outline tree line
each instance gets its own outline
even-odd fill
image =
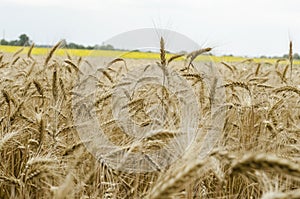
[[[122,50],[120,49],[115,49],[112,45],[108,44],[104,45],[105,44],[100,45],[90,46],[85,46],[80,44],[72,43],[74,42],[67,43],[67,41],[65,40],[63,40],[64,46],[65,48],[72,49],[91,49],[110,50]],[[26,34],[22,34],[17,38],[19,39],[15,40],[8,41],[4,39],[1,39],[0,41],[0,45],[20,46],[30,46],[33,42]],[[52,47],[49,45],[35,45],[35,47]]]

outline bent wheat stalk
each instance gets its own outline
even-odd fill
[[[202,168],[206,165],[207,161],[208,160],[203,160],[195,159],[197,160],[190,161],[186,161],[186,164],[181,167],[175,168],[175,170],[171,168],[164,174],[162,178],[158,180],[158,182],[154,185],[152,189],[146,198],[150,199],[163,199],[170,198],[172,194],[177,193],[175,192],[181,189],[190,182],[192,178],[197,178],[200,174],[202,170]]]
[[[238,161],[233,164],[231,170],[231,175],[234,175],[238,173],[243,173],[247,171],[249,171],[249,169],[260,170],[272,170],[276,172],[288,175],[295,177],[300,178],[300,165],[289,160],[282,158],[276,156],[272,154],[266,154],[262,153],[264,154],[248,154],[243,157]]]

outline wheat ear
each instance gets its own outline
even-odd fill
[[[54,53],[57,49],[62,43],[64,41],[61,41],[59,42],[55,45],[53,46],[46,58],[44,64],[44,66],[48,66],[47,65],[52,57]]]
[[[249,169],[260,170],[270,170],[270,169],[276,172],[281,173],[295,177],[300,178],[300,169],[299,164],[297,164],[289,160],[282,158],[276,156],[272,154],[247,154],[238,161],[232,165],[231,172],[231,174],[242,173],[249,171]]]
[[[206,160],[201,160],[195,159],[197,160],[190,161],[182,167],[177,168],[173,171],[171,167],[169,172],[164,175],[162,179],[160,179],[150,192],[150,194],[145,198],[158,199],[163,199],[170,198],[172,193],[177,193],[175,192],[181,189],[193,178],[198,177],[201,172],[201,167],[205,166]]]

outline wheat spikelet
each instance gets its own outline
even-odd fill
[[[157,183],[153,187],[149,194],[146,198],[157,199],[163,199],[170,198],[172,194],[176,193],[176,191],[178,191],[184,187],[192,178],[197,178],[199,175],[203,166],[205,166],[206,161],[202,160],[196,160],[198,159],[191,161],[187,161],[187,163],[182,167],[177,168],[168,172],[164,175],[162,179],[159,179]]]
[[[223,87],[227,88],[228,87],[238,87],[246,89],[250,94],[251,92],[247,83],[243,82],[237,81],[235,82],[231,82],[226,84],[221,87]]]
[[[210,105],[212,108],[213,102],[214,104],[216,89],[218,80],[217,78],[213,78],[213,81],[209,91],[209,97]]]
[[[293,92],[299,95],[300,97],[300,90],[295,87],[289,86],[282,86],[284,87],[277,88],[272,91],[276,93],[287,91]]]
[[[53,71],[52,82],[52,95],[55,103],[56,101],[57,103],[58,94],[57,79],[57,72],[56,65]]]
[[[130,102],[122,107],[122,109],[129,107],[134,107],[130,110],[133,110],[135,106],[136,107],[140,107],[138,106],[141,105],[143,106],[144,102],[144,99],[143,98],[140,98],[132,100]]]
[[[299,165],[289,160],[282,158],[280,158],[274,155],[270,154],[248,154],[244,156],[240,159],[240,160],[233,164],[231,170],[231,174],[233,175],[237,173],[242,173],[248,171],[250,170],[248,169],[263,170],[272,170],[279,173],[289,175],[295,177],[300,178],[300,169]]]
[[[10,65],[13,66],[15,65],[20,58],[21,57],[18,57],[14,58],[14,59],[11,63]]]
[[[263,83],[267,82],[269,79],[268,77],[256,77],[249,79],[249,81],[247,82],[256,81],[262,84]]]
[[[154,130],[156,131],[152,131],[149,136],[148,136],[143,139],[147,141],[156,140],[161,140],[165,141],[166,140],[171,139],[179,135],[181,135],[181,133],[179,132],[168,130]]]
[[[31,181],[35,178],[39,177],[41,174],[49,172],[48,171],[48,169],[44,166],[40,166],[40,167],[33,169],[35,170],[30,170],[26,176],[24,180],[26,184],[27,183],[29,182],[27,181]]]
[[[53,46],[46,58],[44,64],[44,66],[47,66],[54,53],[57,49],[63,42],[64,41],[61,41],[59,42],[55,45]]]
[[[288,63],[285,67],[285,68],[282,74],[282,78],[285,79],[286,79],[286,75],[289,67]]]
[[[11,100],[11,98],[9,94],[6,90],[2,90],[2,94],[5,99],[6,103],[9,104]]]
[[[80,143],[77,143],[66,149],[64,153],[63,152],[63,156],[67,156],[71,154],[82,146],[83,146],[84,143],[82,142],[78,142]]]
[[[24,103],[24,101],[23,101],[19,104],[14,106],[16,106],[16,107],[13,113],[14,114],[11,114],[10,118],[9,116],[9,120],[11,124],[12,125],[15,121],[15,120],[20,114],[20,110],[22,107]]]
[[[89,61],[85,60],[84,61],[91,69],[95,68],[93,66]]]
[[[0,124],[3,122],[6,117],[7,116],[4,116],[0,118]]]
[[[23,58],[22,57],[22,62],[24,63],[21,63],[27,65],[25,66],[29,65],[29,61],[28,61]]]
[[[17,106],[17,102],[13,96],[12,94],[5,90],[2,90],[2,94],[4,97],[6,102],[10,107],[10,102],[11,102],[15,105],[13,106]]]
[[[223,182],[225,179],[225,174],[222,170],[222,167],[221,160],[217,159],[219,158],[213,157],[211,159],[212,164],[211,162],[210,166],[212,167],[211,169],[212,171],[216,176],[219,180]]]
[[[82,62],[82,57],[80,56],[77,61],[77,65],[79,66]]]
[[[280,71],[277,70],[275,71],[278,76],[279,76],[283,83],[284,81],[286,84],[286,79],[285,79]]]
[[[54,158],[39,156],[35,156],[37,157],[34,157],[28,160],[26,164],[27,167],[29,167],[39,164],[43,165],[44,164],[48,165],[51,164],[58,163],[57,160],[53,159]]]
[[[29,91],[30,87],[32,83],[33,82],[29,82],[29,84],[28,82],[24,88],[24,90],[22,96],[26,96],[28,91]]]
[[[258,74],[260,70],[261,66],[261,63],[258,63],[257,67],[255,71],[255,76],[258,76]]]
[[[0,143],[0,151],[2,151],[4,147],[9,146],[11,145],[7,143],[9,142],[14,138],[20,134],[20,131],[13,131],[8,133],[7,132],[4,136],[4,137],[1,138]]]
[[[36,64],[36,62],[33,62],[31,65],[31,66],[26,75],[26,77],[29,77],[32,73]]]
[[[72,58],[68,51],[65,51],[68,59],[71,60],[72,60]]]
[[[232,72],[237,71],[237,70],[236,66],[231,64],[230,66],[228,63],[221,61],[223,62],[219,62],[223,65],[226,66],[229,70],[232,69]]]
[[[290,80],[292,81],[293,66],[293,44],[291,40],[289,43],[289,55],[290,69]]]
[[[200,49],[192,52],[187,55],[188,56],[186,57],[191,59],[191,62],[198,56],[204,53],[208,52],[212,50],[212,48],[202,48],[204,49]]]
[[[22,185],[20,180],[14,177],[8,177],[0,175],[0,182],[3,181],[6,183],[14,185],[21,186]]]
[[[117,58],[113,60],[107,64],[107,67],[109,67],[113,65],[115,63],[119,62],[123,62],[125,67],[125,70],[128,71],[128,69],[126,61],[122,58]]]
[[[0,66],[0,68],[3,68],[9,65],[9,62],[5,62],[7,63],[2,63]]]
[[[249,62],[250,63],[254,61],[252,58],[247,58],[249,59],[246,59],[242,61],[241,62],[241,63],[245,63]]]
[[[112,96],[112,93],[109,93],[105,94],[102,96],[97,100],[96,101],[94,104],[96,106],[98,106],[101,102],[106,100]]]
[[[173,55],[173,56],[169,58],[167,62],[168,64],[172,62],[172,61],[184,56],[186,54],[176,54],[178,55]]]
[[[22,48],[20,49],[13,54],[13,58],[18,56],[24,49],[25,48]],[[12,63],[12,65],[13,65],[13,64]]]
[[[58,135],[65,132],[76,129],[76,128],[82,126],[80,125],[68,125],[70,126],[65,126],[61,128],[58,130],[56,135]],[[61,112],[60,115],[66,119],[67,119],[66,115],[65,117]]]
[[[271,108],[268,113],[268,118],[271,118],[272,121],[275,126],[277,125],[278,121],[275,115],[275,111],[284,103],[284,99],[281,99],[275,103]]]
[[[209,52],[213,49],[211,48],[202,48],[204,49],[200,49],[192,52],[187,55],[187,58],[190,59],[188,63],[187,67],[189,70],[190,65],[192,65],[192,62],[200,55],[204,53]]]
[[[33,49],[35,45],[33,42],[29,49],[27,53],[27,57],[33,59],[31,55]]]
[[[96,71],[100,71],[112,84],[114,81],[113,79],[110,75],[105,69],[101,68]]]
[[[41,96],[44,96],[44,91],[41,85],[37,80],[33,80],[33,84],[34,84],[38,92]],[[27,90],[26,88],[25,90]]]
[[[277,70],[280,62],[285,61],[287,60],[285,59],[278,59],[277,61],[276,59],[275,68]]]
[[[59,78],[59,84],[63,95],[64,99],[67,99],[67,95],[64,84],[62,78]]]
[[[39,130],[38,128],[39,136],[39,142],[38,151],[39,153],[42,149],[42,147],[45,141],[45,123],[41,115],[39,123]]]
[[[271,62],[267,62],[267,61],[263,63],[266,65],[271,66],[273,64]]]
[[[182,76],[187,77],[192,77],[197,79],[201,79],[202,80],[203,79],[202,75],[195,73],[188,73],[186,74],[182,74]]]
[[[161,37],[160,40],[160,63],[162,67],[165,67],[167,62],[166,63],[166,58],[165,43],[163,37]]]
[[[81,74],[83,74],[83,73],[79,68],[79,67],[74,64],[71,60],[67,59],[65,60],[64,61],[64,62],[71,66],[75,71]]]
[[[205,84],[203,75],[202,75],[198,73],[185,73],[187,74],[182,74],[183,77],[192,78],[196,78],[196,80],[193,84],[193,86],[197,84],[199,81],[200,83],[200,104],[204,104],[205,98]]]

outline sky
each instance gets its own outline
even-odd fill
[[[258,56],[265,55],[272,56],[288,54],[289,40],[293,40],[294,52],[300,53],[300,0],[294,0],[179,0],[63,0],[0,0],[0,37],[9,40],[17,39],[20,34],[25,33],[37,44],[55,44],[61,39],[85,45],[101,44],[122,33],[138,29],[167,29],[181,34],[197,43],[201,47],[213,47],[213,53],[221,55],[228,54],[247,56]],[[146,37],[135,35],[140,39]]]

